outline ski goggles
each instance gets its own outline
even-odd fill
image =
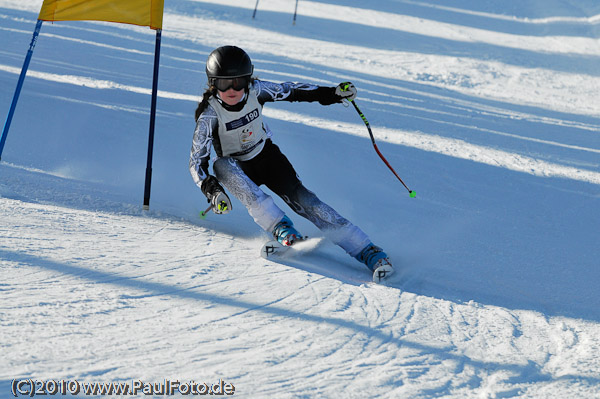
[[[237,91],[247,88],[250,81],[250,76],[241,76],[243,77],[227,78],[215,78],[213,81],[213,85],[220,91],[224,92],[232,88]]]

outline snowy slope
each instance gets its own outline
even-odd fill
[[[0,397],[9,397],[13,379],[159,383],[166,379],[213,384],[221,379],[236,386],[234,397],[259,398],[365,397],[456,398],[594,398],[600,396],[600,235],[600,74],[600,4],[592,0],[472,1],[299,1],[296,25],[292,25],[294,1],[261,0],[255,20],[251,19],[255,1],[168,0],[165,10],[151,204],[150,212],[141,211],[147,139],[154,38],[153,30],[131,26],[84,22],[44,23],[0,165]],[[236,200],[233,213],[201,219],[197,215],[207,204],[187,172],[195,104],[205,87],[204,62],[211,49],[231,42],[249,51],[259,78],[331,85],[350,79],[360,89],[357,102],[369,120],[382,152],[417,195],[413,200],[373,151],[366,129],[352,108],[301,103],[268,104],[264,110],[278,142],[310,189],[359,226],[390,253],[401,275],[386,286],[371,285],[367,270],[325,239],[311,223],[292,216],[302,232],[317,238],[302,245],[280,263],[265,261],[257,253],[266,237]],[[7,112],[42,0],[0,0],[0,109]]]

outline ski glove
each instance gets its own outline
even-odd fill
[[[230,200],[228,196],[223,192],[217,192],[210,201],[212,209],[215,214],[225,214],[229,212],[232,208]]]
[[[350,82],[343,82],[338,85],[335,90],[335,94],[339,96],[343,100],[347,100],[351,101],[355,99],[357,95],[357,90],[355,86]]]
[[[209,176],[201,183],[201,189],[207,198],[208,202],[211,204],[213,212],[216,214],[224,214],[229,212],[232,208],[231,202],[225,191],[218,181],[214,176]]]

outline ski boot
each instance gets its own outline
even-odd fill
[[[373,273],[373,281],[377,283],[386,279],[394,273],[394,270],[390,260],[386,253],[379,247],[375,245],[371,242],[357,255],[355,257],[358,261],[365,264]]]
[[[282,220],[276,225],[272,232],[275,239],[281,244],[285,246],[291,246],[296,240],[300,240],[304,237],[293,227],[293,222],[285,215]]]

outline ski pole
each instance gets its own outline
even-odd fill
[[[381,153],[378,148],[375,141],[373,134],[368,121],[362,112],[359,108],[354,100],[349,100],[353,105],[365,124],[367,128],[374,148],[377,153],[382,160],[388,167],[396,177],[408,191],[411,198],[416,198],[416,192],[408,188],[408,187],[400,177]],[[347,86],[343,88],[345,90]]]
[[[228,212],[229,208],[228,203],[224,200],[221,200],[219,204],[217,206],[218,213]],[[213,210],[213,206],[212,204],[204,211],[200,212],[200,216],[203,220],[205,218],[209,211]]]

